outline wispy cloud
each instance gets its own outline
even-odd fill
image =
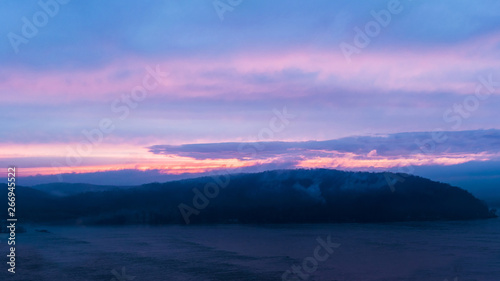
[[[384,157],[401,157],[418,154],[424,154],[419,149],[419,144],[430,137],[431,133],[427,132],[418,132],[416,133],[401,133],[376,136],[358,136],[322,141],[288,142],[229,143],[216,143],[173,145],[157,145],[149,147],[150,151],[155,154],[172,155],[187,157],[199,160],[210,159],[227,159],[254,160],[278,157],[286,157],[292,155],[305,158],[334,156],[349,153],[369,158]],[[474,131],[444,132],[447,138],[446,144],[437,146],[432,156],[460,154],[493,154],[500,153],[500,130],[479,130]],[[259,153],[255,154],[245,152],[245,148],[260,147]]]

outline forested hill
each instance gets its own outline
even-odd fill
[[[80,193],[68,192],[58,192],[69,196],[59,196],[27,187],[16,187],[16,213],[20,221],[49,222],[68,224],[139,224],[234,223],[309,223],[332,222],[378,222],[424,220],[458,220],[492,218],[494,214],[484,203],[465,190],[445,184],[414,176],[390,174],[390,178],[399,176],[401,180],[397,181],[392,190],[387,183],[387,173],[348,172],[324,169],[310,170],[280,170],[251,174],[238,174],[182,180],[164,183],[154,183],[124,189],[111,187],[107,190],[97,191],[90,186],[88,192],[80,189]],[[3,205],[7,206],[7,185],[0,185],[4,191]],[[69,188],[73,185],[58,185]]]

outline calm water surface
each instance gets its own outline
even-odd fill
[[[283,273],[292,267],[305,265],[311,273],[303,272],[302,278],[295,274],[296,280],[380,281],[385,280],[460,281],[473,280],[500,281],[500,219],[459,222],[422,222],[379,224],[234,225],[172,226],[151,227],[147,226],[100,227],[67,227],[35,225],[28,226],[28,233],[17,234],[17,251],[16,274],[8,273],[6,235],[1,235],[0,249],[4,258],[0,270],[0,280],[104,280],[108,281],[149,280],[281,280]],[[326,241],[329,235],[332,243],[341,244],[323,261],[312,260],[320,238]],[[50,233],[36,232],[35,229],[47,229]],[[320,252],[323,256],[327,253],[322,247]],[[289,280],[294,280],[291,274]]]

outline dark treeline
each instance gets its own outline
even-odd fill
[[[67,196],[57,196],[28,187],[16,187],[16,208],[17,216],[21,221],[62,223],[71,224],[153,224],[186,223],[186,214],[190,223],[303,223],[326,222],[378,222],[420,220],[459,220],[488,218],[495,217],[494,211],[489,209],[484,203],[465,190],[419,177],[405,175],[404,181],[396,182],[393,191],[388,187],[384,173],[375,173],[347,172],[323,169],[293,170],[271,171],[253,174],[239,174],[220,176],[216,179],[207,177],[162,183],[154,183],[126,189],[112,189],[105,191],[84,192]],[[6,191],[3,201],[7,207],[6,185],[1,185],[2,189]],[[184,217],[181,213],[181,209],[185,212]],[[206,191],[207,183],[210,188]]]

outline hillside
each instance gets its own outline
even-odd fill
[[[495,217],[484,203],[465,190],[442,183],[434,182],[421,177],[407,176],[403,182],[396,183],[394,193],[388,186],[383,173],[348,172],[324,169],[311,170],[281,170],[250,174],[237,174],[213,178],[206,177],[162,183],[154,183],[126,189],[110,187],[107,191],[88,192],[64,196],[58,196],[30,188],[24,187],[17,187],[17,215],[23,221],[64,223],[69,224],[128,224],[211,223],[309,223],[332,222],[377,222],[423,220],[455,220],[478,219]]]
[[[57,196],[69,196],[87,192],[95,192],[124,189],[131,188],[131,186],[117,186],[101,185],[83,184],[79,183],[75,184],[71,183],[52,183],[48,184],[42,184],[31,186],[31,188],[38,190]]]

